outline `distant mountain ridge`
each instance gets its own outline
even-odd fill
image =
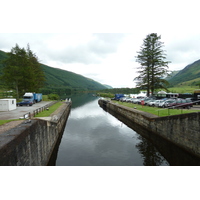
[[[200,59],[188,65],[183,69],[181,70],[171,78],[167,81],[169,82],[171,86],[180,85],[178,84],[183,84],[185,82],[190,82],[191,85],[195,85],[196,83],[200,81]]]
[[[48,94],[52,89],[52,91],[61,90],[64,92],[68,91],[69,93],[75,91],[83,91],[98,90],[105,89],[108,87],[100,83],[91,79],[75,73],[65,70],[54,68],[41,63],[41,66],[45,74],[46,79],[45,86],[42,91],[45,93],[45,90]],[[0,50],[0,74],[2,74],[3,64],[2,66],[1,61],[8,57],[7,56],[6,52]]]

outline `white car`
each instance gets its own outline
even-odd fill
[[[148,102],[147,105],[150,106],[154,107],[156,102],[156,100],[152,100]]]
[[[156,100],[155,102],[155,106],[158,107],[159,107],[159,104],[165,101],[163,100]]]

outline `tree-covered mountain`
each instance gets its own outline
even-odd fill
[[[178,71],[171,71],[169,75],[165,77],[165,80],[169,81],[171,79],[178,73],[179,73],[180,70],[176,70]]]
[[[170,79],[168,81],[170,84],[170,86],[175,86],[186,83],[187,81],[187,85],[196,85],[199,81],[200,83],[200,60],[198,60],[193,63],[188,65],[183,69],[181,70],[175,75]]]
[[[107,87],[93,80],[78,74],[65,70],[55,68],[42,64],[41,63],[41,68],[42,68],[45,74],[46,81],[45,82],[45,86],[41,90],[44,94],[53,93],[63,94],[76,92],[77,91],[84,91],[99,90],[107,88]],[[1,61],[5,59],[7,57],[6,53],[0,50],[0,76],[2,73],[3,66],[1,62]],[[1,81],[1,85],[3,84]]]

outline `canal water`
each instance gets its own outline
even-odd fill
[[[160,141],[154,144],[153,142],[148,140],[135,131],[107,112],[102,109],[98,104],[98,98],[93,96],[90,94],[83,94],[81,95],[75,95],[71,96],[72,102],[73,102],[71,111],[58,149],[55,165],[60,166],[157,166],[180,165],[197,165],[196,160],[191,158],[184,160],[189,156],[184,154],[175,148],[174,151],[172,146],[167,144],[163,145]],[[158,144],[160,144],[160,148]]]

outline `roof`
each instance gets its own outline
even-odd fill
[[[17,100],[15,99],[0,99],[1,100]]]

